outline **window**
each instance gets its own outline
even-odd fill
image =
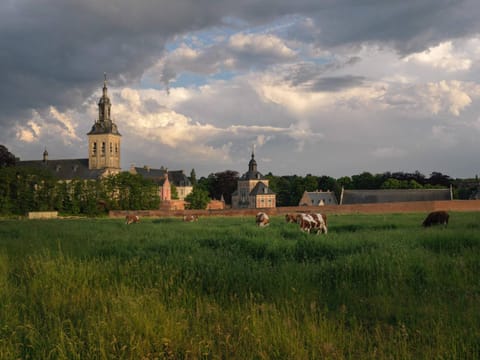
[[[113,143],[110,143],[110,152],[112,155],[113,151]]]
[[[98,143],[94,142],[92,148],[92,154],[95,155],[96,155],[97,151],[97,144]]]
[[[102,147],[101,152],[103,156],[105,153],[105,142],[102,142]]]

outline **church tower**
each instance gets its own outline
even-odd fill
[[[248,171],[240,177],[237,183],[237,190],[232,195],[232,208],[272,208],[276,207],[276,195],[269,187],[269,180],[262,175],[257,169],[257,163],[254,156],[254,149],[252,150],[251,158],[248,164]]]
[[[118,131],[117,126],[113,121],[111,117],[111,103],[107,93],[107,79],[105,73],[104,78],[103,93],[98,103],[98,118],[95,122],[91,130],[88,134],[89,146],[89,169],[104,169],[113,173],[120,171],[120,153],[121,135]]]

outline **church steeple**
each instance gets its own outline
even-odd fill
[[[91,130],[87,135],[94,134],[105,134],[109,133],[111,134],[120,135],[117,126],[113,121],[111,117],[111,102],[108,96],[107,79],[106,72],[104,75],[104,82],[102,91],[102,95],[98,102],[98,118],[93,125]]]
[[[106,73],[105,72],[102,94],[98,102],[98,119],[96,119],[88,135],[89,139],[89,169],[120,169],[120,139],[121,135],[118,131],[117,125],[114,122],[111,117],[111,102],[108,96],[107,79]]]
[[[99,121],[102,122],[107,122],[111,121],[110,115],[111,109],[111,103],[107,93],[107,77],[105,72],[104,74],[104,78],[103,93],[98,103],[99,117]]]
[[[254,147],[253,145],[252,150],[251,159],[249,163],[249,172],[252,173],[257,173],[257,164],[254,158]]]

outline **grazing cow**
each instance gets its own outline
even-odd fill
[[[429,227],[433,225],[440,225],[442,224],[446,226],[448,225],[449,218],[449,214],[445,211],[435,211],[430,213],[429,213],[425,219],[422,224],[422,226],[427,227]]]
[[[316,223],[314,219],[310,214],[302,213],[297,215],[297,222],[300,226],[300,228],[302,231],[310,233],[311,229],[315,227]]]
[[[269,224],[269,217],[266,213],[262,212],[258,212],[256,216],[256,225],[262,227],[268,226]]]
[[[138,223],[140,220],[139,216],[135,215],[126,215],[125,222],[127,224]]]
[[[183,217],[183,221],[186,222],[191,222],[198,221],[198,215],[184,215]]]
[[[299,224],[302,231],[310,233],[313,231],[317,231],[317,234],[323,233],[325,234],[328,232],[326,219],[327,219],[325,214],[308,214],[302,213],[297,216],[297,221]]]
[[[290,213],[285,215],[285,219],[287,223],[296,223],[297,221],[297,214],[292,214]]]
[[[327,225],[327,218],[326,214],[323,214],[317,213],[315,214],[311,214],[311,217],[315,220],[315,224],[314,228],[317,232],[317,234],[322,233],[327,234],[328,230]]]

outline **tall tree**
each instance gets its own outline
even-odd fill
[[[4,145],[0,145],[0,167],[14,166],[15,164],[15,156],[11,153],[8,150]]]
[[[194,168],[192,168],[190,175],[190,181],[192,185],[192,186],[196,186],[197,184],[196,173]]]
[[[220,172],[215,173],[214,176],[213,189],[209,189],[210,196],[215,199],[219,199],[223,196],[226,204],[231,204],[231,197],[233,192],[237,189],[239,174],[237,171],[227,170],[226,171]]]
[[[447,175],[445,175],[439,172],[432,172],[432,173],[427,181],[429,185],[434,185],[432,186],[438,185],[446,187],[449,187],[452,182],[452,179]]]
[[[191,193],[186,196],[185,199],[189,204],[189,208],[192,209],[206,209],[207,206],[210,201],[210,199],[207,191],[199,187],[194,187]]]

